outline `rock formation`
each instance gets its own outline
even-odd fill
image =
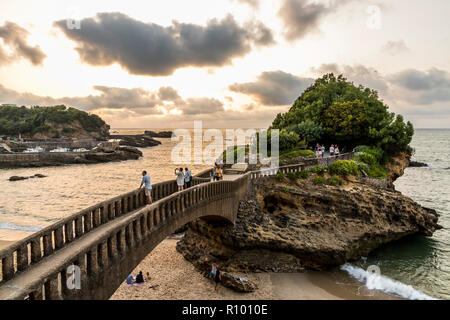
[[[152,138],[150,135],[142,134],[140,135],[112,135],[111,138],[114,139],[120,139],[120,145],[124,146],[128,146],[142,148],[153,147],[161,144],[161,142]]]
[[[23,153],[19,153],[0,155],[0,168],[38,167],[53,166],[58,166],[70,164],[90,164],[129,160],[136,160],[143,156],[141,151],[133,147],[121,146],[113,150],[106,150],[98,149],[87,152],[59,152]]]
[[[428,164],[420,162],[415,161],[411,161],[409,164],[409,167],[428,167]]]
[[[409,166],[410,162],[411,154],[405,152],[403,152],[392,158],[390,162],[385,166],[388,171],[387,182],[389,188],[394,189],[395,189],[394,183],[396,179],[400,177],[404,174],[404,170]]]
[[[149,131],[145,131],[144,134],[151,137],[156,138],[171,138],[173,134],[171,131],[163,131],[159,132]]]
[[[16,181],[20,181],[30,179],[39,178],[43,178],[47,177],[47,176],[40,174],[36,174],[33,176],[29,176],[25,177],[21,176],[13,176],[9,178],[9,181],[13,181],[12,182]]]
[[[306,269],[320,270],[340,265],[348,261],[356,260],[382,245],[412,234],[422,234],[430,237],[438,228],[438,215],[435,210],[424,208],[409,198],[396,191],[383,189],[353,181],[347,181],[343,186],[337,187],[313,184],[307,180],[287,181],[280,182],[273,177],[255,181],[250,187],[245,201],[241,201],[236,225],[214,226],[200,219],[191,223],[185,237],[177,244],[177,250],[181,253],[199,269],[205,272],[209,269],[212,262],[216,262],[221,269],[228,271],[251,271],[300,272]],[[391,166],[398,170],[393,176],[403,171],[401,166],[408,165],[403,156]]]

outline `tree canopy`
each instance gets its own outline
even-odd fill
[[[68,108],[63,105],[49,107],[41,107],[37,106],[29,108],[24,106],[20,107],[12,106],[0,106],[0,134],[14,136],[20,134],[27,136],[32,136],[38,133],[53,133],[56,135],[63,133],[70,135],[71,128],[64,128],[64,125],[70,124],[77,120],[86,132],[98,132],[105,128],[110,128],[100,117],[94,114],[89,114],[83,111],[73,108]],[[62,128],[62,130],[58,130],[55,128]]]
[[[405,123],[402,116],[389,112],[387,106],[379,97],[377,91],[361,86],[356,86],[341,75],[337,77],[333,74],[326,74],[321,78],[317,79],[295,102],[287,113],[277,115],[271,127],[289,132],[294,132],[302,139],[312,142],[320,142],[328,144],[337,144],[349,148],[353,148],[359,145],[365,145],[377,147],[389,154],[399,151],[407,151],[415,130],[410,122]]]

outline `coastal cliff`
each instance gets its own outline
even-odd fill
[[[388,162],[385,167],[386,168],[388,173],[387,178],[387,183],[389,188],[394,189],[395,189],[394,183],[399,177],[403,176],[404,172],[404,171],[410,164],[411,154],[406,152],[402,152],[400,153],[399,153]]]
[[[251,185],[245,200],[241,201],[236,225],[214,226],[202,220],[191,223],[185,236],[177,245],[177,250],[200,270],[207,271],[213,261],[226,271],[249,271],[300,272],[306,269],[320,270],[340,265],[348,261],[356,260],[382,245],[412,234],[422,234],[430,237],[438,228],[438,215],[435,210],[424,208],[409,198],[393,190],[379,188],[361,183],[357,178],[347,180],[342,186],[316,185],[309,180],[302,179],[281,181],[275,178],[264,178]],[[407,162],[405,156],[401,156],[393,162],[392,166],[399,170],[392,173],[392,182],[396,175],[402,173]]]

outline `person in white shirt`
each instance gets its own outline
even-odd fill
[[[182,191],[184,187],[185,181],[185,176],[183,172],[183,168],[175,169],[175,175],[177,176],[176,180],[178,188],[178,191]]]
[[[142,174],[143,176],[140,187],[141,189],[144,185],[145,187],[145,194],[147,198],[147,204],[152,204],[152,199],[151,194],[152,188],[150,176],[147,173],[147,171],[143,171]]]
[[[330,147],[330,156],[333,157],[334,155],[335,149],[333,143]]]

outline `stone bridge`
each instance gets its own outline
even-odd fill
[[[137,190],[95,205],[60,221],[0,251],[1,272],[0,281],[0,300],[108,299],[117,289],[134,268],[164,239],[189,222],[201,218],[216,223],[235,223],[237,215],[239,203],[244,197],[252,180],[281,172],[286,173],[299,171],[314,165],[325,165],[337,159],[318,159],[305,163],[248,173],[212,183],[209,169],[195,177],[191,188],[178,192],[175,180],[154,184],[152,192],[154,203],[146,206],[143,190]],[[71,280],[72,272],[68,274],[68,266],[79,266],[81,289],[69,289],[67,282]],[[350,159],[352,155],[341,155],[338,159]]]

